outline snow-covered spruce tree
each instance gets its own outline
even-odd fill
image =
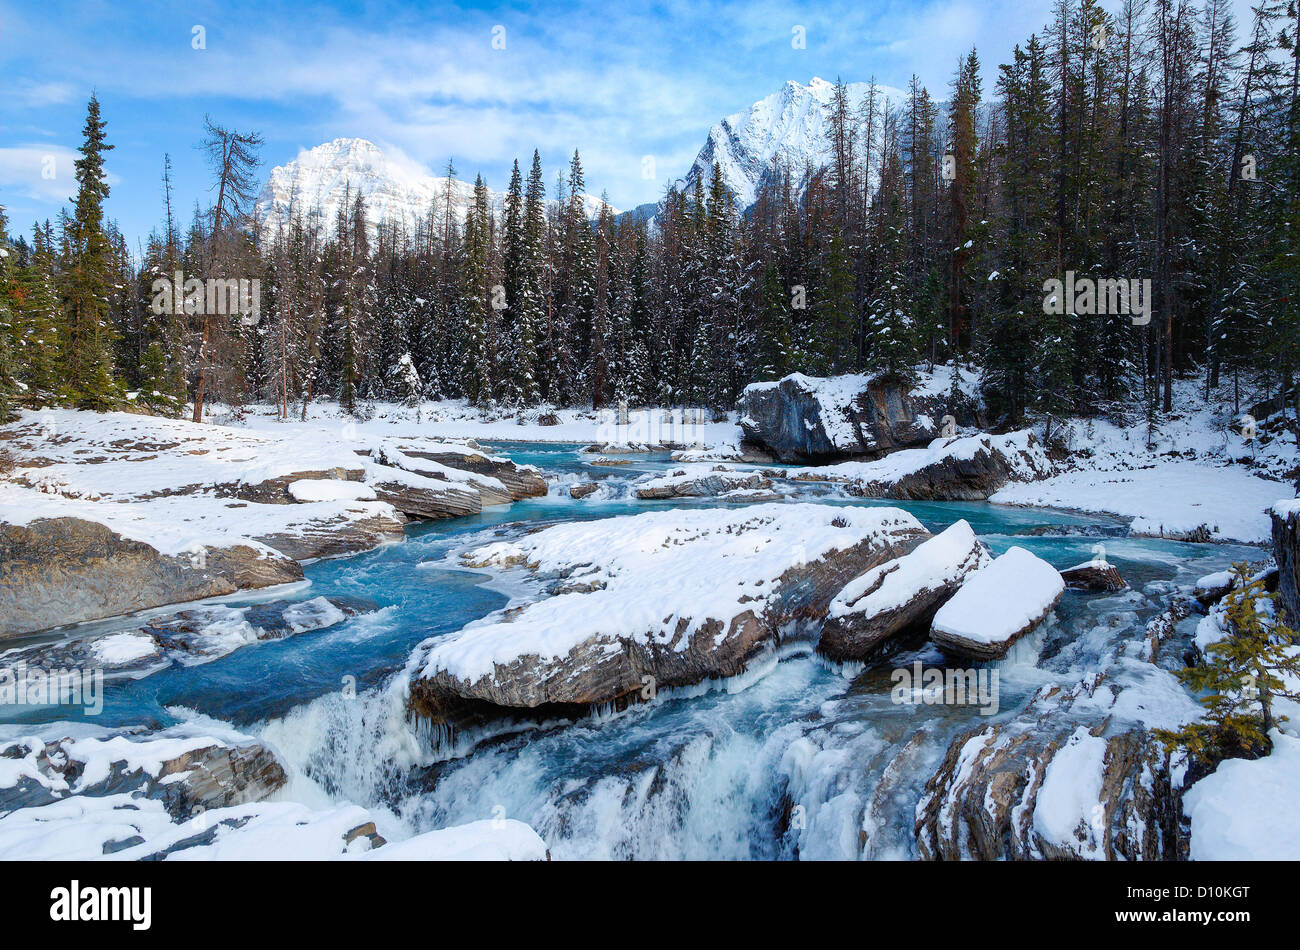
[[[1300,635],[1287,623],[1292,619],[1276,616],[1272,605],[1275,595],[1265,593],[1263,577],[1251,577],[1247,563],[1233,565],[1234,589],[1226,596],[1225,637],[1208,647],[1202,663],[1177,671],[1178,678],[1199,696],[1206,709],[1205,721],[1191,723],[1179,730],[1160,730],[1156,733],[1169,748],[1184,748],[1193,756],[1215,760],[1225,757],[1254,757],[1269,749],[1268,733],[1281,721],[1274,710],[1277,699],[1300,700],[1300,693],[1288,684],[1300,677]]]
[[[576,150],[570,162],[565,194],[561,198],[562,206],[559,212],[559,239],[554,298],[553,348],[554,387],[549,399],[560,404],[574,404],[588,400],[590,393],[589,379],[592,325],[595,300],[595,248],[593,231],[584,205],[585,181],[580,156]]]
[[[541,363],[539,351],[540,336],[547,314],[545,292],[547,280],[548,226],[545,209],[545,186],[539,154],[535,149],[524,195],[521,243],[519,250],[517,305],[512,302],[513,328],[510,344],[510,359],[508,371],[510,401],[518,405],[535,405],[541,397]]]
[[[420,421],[423,390],[423,385],[410,352],[405,352],[399,357],[392,371],[390,389],[400,400],[404,406],[415,411],[416,421]]]
[[[960,60],[948,111],[949,138],[951,143],[952,169],[945,196],[949,265],[947,285],[948,334],[950,344],[959,351],[970,348],[970,300],[972,293],[968,271],[974,248],[978,223],[972,224],[970,212],[977,196],[977,150],[976,114],[981,98],[978,54],[973,50]]]
[[[761,284],[758,318],[757,345],[759,354],[755,378],[759,380],[773,380],[781,378],[790,372],[792,343],[789,298],[775,263],[770,261],[764,269]]]
[[[103,154],[115,147],[107,143],[98,100],[93,94],[89,100],[79,159],[74,163],[78,187],[73,215],[64,219],[63,238],[66,265],[61,274],[62,318],[60,332],[60,368],[62,396],[79,408],[102,410],[113,407],[122,396],[112,374],[112,331],[107,307],[111,276],[111,248],[104,224],[103,203],[109,193]]]
[[[12,266],[10,260],[12,253],[7,232],[7,219],[4,208],[0,206],[0,422],[7,421],[11,415],[14,397],[19,388],[17,369],[12,355],[16,338],[15,299],[18,295],[16,283],[11,275]]]
[[[32,252],[26,266],[18,266],[16,277],[20,298],[12,301],[14,334],[12,350],[14,357],[14,370],[22,386],[21,395],[23,403],[36,407],[56,403],[59,386],[59,341],[58,328],[61,317],[56,282],[56,268],[54,236],[49,220],[43,224],[34,226]]]
[[[480,405],[492,400],[492,346],[489,338],[492,327],[490,272],[491,240],[486,188],[480,175],[476,181],[474,204],[468,209],[464,229],[461,304],[461,319],[464,337],[464,359],[462,379],[466,398],[473,405]]]
[[[591,322],[588,349],[589,370],[587,374],[590,404],[595,408],[600,408],[608,402],[612,394],[612,361],[616,359],[613,321],[611,283],[616,262],[616,234],[613,214],[603,194],[602,203],[594,236],[594,281]]]

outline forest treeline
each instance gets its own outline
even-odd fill
[[[866,370],[906,377],[922,362],[981,368],[984,396],[998,421],[1126,408],[1156,416],[1171,410],[1173,379],[1203,371],[1206,387],[1240,397],[1290,392],[1300,356],[1300,68],[1297,3],[1263,0],[1246,23],[1234,23],[1228,0],[1126,0],[1113,16],[1093,0],[1058,0],[1051,23],[1019,44],[986,91],[976,50],[960,58],[949,89],[933,94],[914,77],[903,101],[887,102],[873,81],[860,99],[838,81],[828,117],[828,161],[823,168],[769,168],[752,208],[736,209],[718,167],[689,193],[668,190],[652,224],[604,209],[591,221],[579,154],[548,191],[539,156],[515,164],[501,209],[493,207],[481,176],[463,221],[447,192],[413,231],[368,222],[364,198],[350,195],[332,222],[296,206],[275,228],[253,217],[261,137],[207,121],[202,145],[211,163],[213,203],[180,219],[165,158],[160,225],[134,253],[104,212],[109,134],[95,98],[89,102],[73,208],[17,237],[0,214],[0,408],[62,404],[101,409],[132,402],[158,411],[202,413],[204,402],[275,404],[286,417],[322,397],[342,402],[458,397],[483,406],[650,404],[730,407],[746,383],[800,371],[814,376]],[[205,306],[157,306],[159,279],[259,280],[258,319]],[[1093,301],[1053,299],[1044,284],[1069,272],[1078,279],[1151,281],[1150,320],[1144,326]]]

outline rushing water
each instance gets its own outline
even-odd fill
[[[832,486],[790,483],[800,499],[829,504],[899,504],[936,531],[964,517],[996,554],[1018,543],[1061,568],[1093,558],[1098,542],[1134,589],[1115,595],[1065,594],[1052,621],[999,662],[999,712],[985,719],[974,706],[900,705],[891,701],[889,670],[921,661],[938,666],[943,658],[923,641],[907,642],[875,669],[838,669],[800,648],[730,682],[671,693],[625,712],[503,737],[456,757],[437,757],[404,717],[401,670],[417,642],[458,628],[506,605],[511,590],[486,574],[456,569],[446,555],[502,523],[600,518],[663,507],[666,502],[639,502],[627,488],[633,476],[672,467],[665,456],[634,456],[626,466],[593,466],[572,446],[505,443],[492,449],[543,469],[553,482],[549,496],[490,509],[479,516],[411,527],[404,542],[352,557],[307,565],[310,595],[353,595],[375,601],[381,608],[327,630],[249,646],[211,663],[108,684],[99,725],[162,724],[200,713],[262,736],[276,748],[294,776],[282,795],[316,805],[347,800],[369,807],[390,838],[488,817],[515,817],[533,824],[557,858],[610,857],[676,858],[911,857],[912,811],[924,785],[956,733],[1013,714],[1045,681],[1073,681],[1140,632],[1171,583],[1187,584],[1236,560],[1260,557],[1257,549],[1123,537],[1123,526],[1107,518],[977,503],[868,502],[844,497]],[[579,502],[569,498],[569,484],[600,480],[600,492]],[[77,631],[126,628],[122,619]],[[302,588],[263,596],[303,597]],[[49,716],[29,709],[21,718],[39,721]]]

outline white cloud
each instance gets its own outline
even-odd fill
[[[60,205],[70,200],[77,188],[74,163],[79,156],[78,152],[64,146],[39,143],[0,148],[0,187],[41,203]],[[121,180],[110,172],[107,177],[110,187]]]

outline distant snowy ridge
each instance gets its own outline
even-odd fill
[[[720,165],[723,178],[739,207],[747,210],[755,201],[760,187],[778,161],[798,177],[806,167],[821,168],[832,160],[829,131],[835,84],[815,76],[807,85],[789,80],[778,90],[741,111],[725,117],[711,128],[705,143],[688,172],[673,184],[679,190],[689,193],[697,186],[707,190],[715,161]],[[902,90],[876,84],[877,109],[888,102],[891,110],[901,109],[907,95]],[[850,107],[856,115],[872,84],[864,82],[846,84]]]
[[[432,215],[435,223],[445,220],[449,184],[451,211],[457,223],[461,223],[474,199],[474,184],[455,178],[432,176],[414,164],[394,158],[369,141],[358,138],[339,138],[299,153],[294,160],[273,168],[256,204],[255,213],[265,233],[273,234],[299,213],[327,233],[332,231],[338,214],[348,196],[363,195],[372,237],[379,222],[401,226],[410,236]],[[488,204],[498,216],[503,213],[505,193],[488,189]],[[597,196],[583,195],[588,218],[598,217],[603,203]]]
[[[273,168],[254,209],[266,232],[272,233],[300,210],[305,220],[315,217],[320,228],[331,231],[348,190],[364,195],[372,233],[379,222],[402,225],[409,234],[432,213],[438,222],[445,214],[448,180],[393,156],[366,139],[342,137],[301,152],[295,159]],[[721,166],[724,181],[740,210],[748,209],[778,162],[798,178],[806,168],[821,169],[831,161],[829,130],[835,84],[814,76],[808,84],[789,80],[777,91],[714,124],[689,170],[673,182],[674,189],[690,194],[697,186],[707,189],[715,161]],[[452,213],[460,223],[473,199],[473,183],[452,177],[450,187]],[[903,90],[876,84],[876,105],[899,111],[907,96]],[[847,83],[850,107],[856,115],[872,85],[864,82]],[[596,219],[603,205],[601,199],[587,193],[583,197],[589,219]],[[654,201],[627,212],[635,217],[653,218],[660,207]],[[498,215],[502,213],[504,192],[489,189],[489,204]]]

